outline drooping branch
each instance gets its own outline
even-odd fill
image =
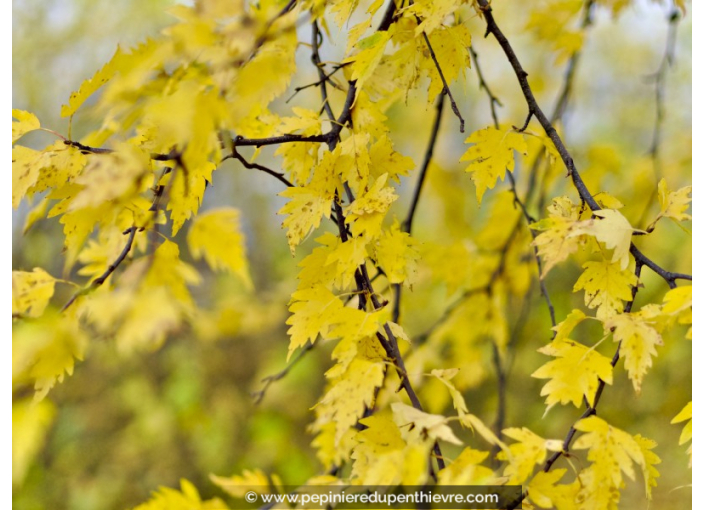
[[[573,160],[563,143],[552,123],[541,110],[534,96],[527,79],[528,75],[523,68],[508,40],[499,28],[493,16],[492,10],[486,0],[477,0],[483,9],[487,27],[486,35],[493,34],[505,53],[519,82],[529,110],[529,116],[535,116],[555,146],[562,159],[582,200],[594,211],[600,208],[584,183],[576,168]],[[631,244],[630,251],[636,261],[635,274],[639,280],[642,267],[647,266],[666,281],[671,288],[675,286],[675,279],[691,279],[691,275],[670,272],[666,271],[643,255],[634,244]],[[576,428],[572,425],[564,441],[562,450],[552,455],[545,463],[543,471],[548,472],[556,460],[561,456],[567,453],[576,432]],[[594,404],[590,405],[585,399],[586,409],[580,418],[580,420],[596,414],[596,408],[600,399],[605,383],[600,380],[594,400]],[[639,287],[635,286],[632,290],[632,298],[625,308],[625,312],[630,312]],[[620,360],[618,347],[611,361],[612,368]],[[527,495],[525,491],[518,500],[507,508],[516,508]]]
[[[556,130],[554,126],[541,109],[528,82],[528,74],[523,68],[510,43],[498,26],[493,16],[492,9],[486,0],[478,0],[479,4],[483,10],[487,26],[486,35],[492,33],[503,50],[517,78],[529,110],[529,114],[535,116],[554,145],[564,164],[581,199],[589,206],[593,212],[601,209],[579,174],[577,170],[573,159]],[[631,244],[631,252],[636,260],[649,268],[664,279],[671,286],[677,278],[691,280],[691,275],[668,272],[642,254],[635,245]]]

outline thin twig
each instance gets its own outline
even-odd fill
[[[322,35],[319,30],[317,21],[312,22],[312,52],[311,59],[317,71],[319,78],[317,83],[320,89],[323,104],[322,107],[328,115],[329,120],[334,121],[336,119],[329,102],[326,84],[329,78],[325,73],[319,53],[319,47],[321,43]]]
[[[495,126],[499,126],[498,116],[496,110],[497,105],[501,107],[504,106],[499,99],[493,93],[490,89],[484,77],[480,67],[478,55],[472,46],[469,47],[471,56],[474,61],[475,67],[479,81],[480,89],[484,89],[490,100],[490,109],[492,118]]]
[[[254,404],[257,405],[262,401],[271,384],[282,379],[302,360],[306,353],[307,353],[313,349],[315,344],[308,342],[301,350],[293,360],[286,365],[286,367],[277,373],[266,377],[261,380],[264,385],[261,390],[252,393],[252,397],[254,398]]]
[[[436,103],[436,112],[434,122],[431,131],[424,158],[414,192],[406,218],[402,225],[403,231],[411,234],[413,220],[417,207],[430,163],[432,159],[438,137],[441,122],[445,99],[445,93],[441,93],[438,97]]]
[[[126,243],[122,250],[114,262],[110,264],[103,274],[96,278],[87,286],[74,294],[66,303],[61,310],[63,312],[73,304],[78,297],[86,294],[94,290],[103,284],[107,279],[120,265],[124,260],[130,251],[138,228],[133,226],[123,232],[123,234],[128,234],[128,238]]]
[[[231,154],[222,159],[224,160],[231,158],[237,159],[246,168],[259,170],[273,176],[288,187],[294,187],[294,184],[289,181],[284,175],[283,173],[275,171],[260,164],[248,162],[237,150],[236,144],[233,144]]]
[[[677,29],[680,21],[680,12],[675,8],[668,17],[668,29],[665,48],[661,61],[656,72],[648,78],[654,80],[655,106],[655,117],[652,137],[650,147],[648,152],[652,161],[655,177],[655,181],[659,181],[662,175],[662,164],[660,151],[662,139],[662,129],[665,117],[665,89],[667,72],[674,62]],[[640,220],[638,224],[643,226],[647,215],[658,194],[657,189],[653,189],[644,207]]]
[[[444,86],[442,93],[446,93],[450,101],[452,110],[459,120],[460,122],[460,132],[464,134],[465,121],[461,114],[453,96],[437,58],[427,35],[425,31],[423,31],[423,37],[430,54]]]

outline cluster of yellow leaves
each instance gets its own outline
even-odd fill
[[[589,449],[587,459],[593,463],[579,474],[579,479],[582,485],[576,499],[581,508],[610,508],[617,504],[620,498],[620,489],[623,484],[622,474],[626,474],[631,480],[635,480],[634,463],[640,467],[645,481],[645,492],[649,499],[651,495],[651,488],[657,485],[656,479],[660,475],[654,466],[662,461],[651,451],[657,444],[653,441],[639,435],[633,436],[610,425],[599,417],[592,416],[578,422],[574,428],[586,434],[579,437],[574,444],[574,449]]]
[[[194,485],[185,479],[180,480],[181,491],[162,486],[158,491],[154,492],[151,499],[147,502],[135,507],[135,510],[221,510],[229,508],[220,498],[215,498],[208,500],[203,500]]]

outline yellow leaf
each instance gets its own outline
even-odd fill
[[[652,499],[652,487],[657,487],[657,482],[656,480],[660,475],[654,465],[659,464],[663,461],[653,452],[651,450],[657,446],[656,442],[650,439],[644,437],[639,434],[635,434],[634,439],[640,447],[644,459],[644,463],[642,466],[642,470],[645,482],[645,490],[647,499]]]
[[[216,166],[210,161],[205,161],[196,166],[188,166],[186,171],[180,167],[165,178],[172,179],[167,208],[170,212],[170,217],[172,221],[172,236],[176,235],[185,222],[194,214],[198,212],[208,182],[212,182],[212,174]]]
[[[576,497],[579,490],[579,482],[578,480],[568,485],[556,483],[565,475],[566,469],[554,469],[548,472],[539,471],[530,481],[527,488],[528,495],[528,499],[539,507],[549,509],[556,508],[560,510],[577,510],[577,506]]]
[[[158,491],[152,493],[152,497],[149,501],[134,508],[134,510],[228,510],[227,505],[219,498],[203,501],[194,485],[185,479],[180,480],[181,491],[161,486]]]
[[[379,146],[392,151],[391,142],[388,138],[389,127],[387,123],[388,119],[384,112],[383,105],[377,102],[372,102],[369,98],[367,92],[362,90],[358,93],[354,109],[352,111],[352,124],[357,132],[368,133],[378,141],[370,150],[370,156],[372,160],[372,165],[383,172],[389,173],[394,179],[394,169],[389,166],[378,166],[374,164],[374,147]],[[410,168],[414,168],[414,163],[411,158],[405,158],[406,161],[410,161]],[[404,158],[397,153],[392,153],[402,159]]]
[[[592,406],[600,378],[607,384],[612,384],[612,367],[609,359],[596,351],[574,341],[566,339],[558,342],[553,342],[539,349],[538,352],[557,358],[545,364],[533,373],[532,377],[551,380],[541,389],[541,396],[547,395],[546,402],[547,408],[546,412],[557,403],[566,404],[571,402],[578,408],[582,406],[584,396]]]
[[[600,261],[591,261],[584,264],[584,271],[573,287],[574,292],[584,289],[585,293],[584,302],[591,309],[597,308],[597,319],[604,320],[623,311],[623,301],[629,301],[632,297],[632,288],[638,284],[638,279],[635,274],[627,270],[623,270],[616,264],[604,260]]]
[[[438,473],[438,481],[439,485],[490,485],[495,479],[493,471],[489,468],[480,464],[489,456],[489,452],[485,452],[466,447],[455,460]]]
[[[12,485],[20,486],[34,458],[41,450],[45,442],[47,433],[56,413],[55,406],[50,400],[46,399],[39,402],[33,402],[29,398],[12,403]]]
[[[35,390],[35,400],[42,400],[56,383],[63,381],[65,374],[72,375],[76,358],[82,360],[89,339],[80,327],[76,318],[68,314],[45,313],[41,318],[31,322],[22,322],[13,329],[12,341],[13,347],[13,381],[27,379],[33,382]]]
[[[45,197],[39,201],[27,214],[23,228],[23,234],[26,234],[33,225],[38,221],[46,217],[47,211],[49,204],[49,199]]]
[[[333,381],[332,385],[318,405],[325,410],[319,414],[319,420],[334,422],[336,427],[334,445],[338,445],[347,431],[354,426],[368,408],[372,409],[376,395],[376,389],[383,384],[385,369],[383,358],[372,360],[358,356],[351,360],[344,373],[337,375]]]
[[[323,217],[330,218],[333,197],[329,194],[313,187],[291,187],[278,194],[291,200],[277,213],[290,215],[283,221],[283,227],[287,229],[287,238],[291,252],[295,255],[295,249],[312,230],[318,227]]]
[[[467,426],[477,433],[490,444],[498,446],[505,455],[510,459],[511,455],[510,451],[506,444],[499,439],[490,428],[486,426],[482,420],[473,414],[466,414],[461,419],[461,423]]]
[[[55,279],[41,268],[34,268],[33,272],[12,271],[12,312],[13,316],[26,317],[38,317],[42,315],[46,307],[54,292]]]
[[[41,127],[38,118],[32,113],[17,109],[12,109],[12,117],[18,121],[12,121],[12,142],[13,144],[25,134],[31,131],[37,130]]]
[[[78,259],[84,265],[78,270],[78,274],[94,278],[104,273],[107,267],[117,258],[124,248],[127,237],[120,228],[113,226],[110,228],[105,228],[101,229],[98,236],[98,240],[93,239],[89,240],[87,244],[80,252]]]
[[[394,402],[391,406],[394,416],[394,421],[402,431],[406,430],[410,437],[417,438],[422,442],[430,440],[432,442],[439,440],[445,441],[453,444],[462,445],[461,441],[457,438],[452,430],[447,424],[447,420],[444,416],[429,414],[407,405],[399,402]]]
[[[131,352],[139,349],[146,350],[152,350],[162,345],[168,334],[178,329],[182,322],[183,307],[165,287],[151,287],[147,285],[131,297],[130,301],[119,328],[115,334],[116,341],[118,348],[124,352]],[[110,306],[108,301],[105,305]]]
[[[299,263],[300,271],[298,275],[299,282],[298,287],[299,290],[316,286],[318,283],[329,288],[337,277],[336,264],[326,264],[329,257],[335,248],[340,242],[339,237],[329,232],[314,240],[320,245],[313,249],[311,253],[307,256]],[[342,286],[340,279],[338,288]]]
[[[661,335],[641,316],[633,314],[620,314],[612,317],[604,324],[605,331],[613,329],[613,340],[621,345],[619,351],[625,359],[624,365],[637,393],[640,393],[642,380],[646,372],[652,365],[652,357],[657,355],[655,347],[663,344]]]
[[[692,216],[686,213],[691,201],[692,186],[687,186],[675,191],[670,191],[664,178],[658,183],[658,197],[661,209],[660,213],[647,229],[649,232],[653,229],[657,221],[663,217],[668,217],[678,221],[691,220]]]
[[[390,283],[401,283],[408,280],[411,275],[415,272],[417,263],[420,258],[418,249],[419,243],[407,233],[400,230],[400,227],[396,221],[390,230],[385,230],[377,242],[375,246],[376,259],[379,266],[384,269],[387,278]]]
[[[356,55],[346,58],[342,63],[352,63],[351,68],[351,80],[356,82],[356,86],[358,90],[362,90],[366,81],[370,78],[382,57],[387,43],[393,34],[395,25],[391,25],[390,29],[386,31],[376,32],[372,35],[361,40],[356,44],[356,48],[360,50]]]
[[[573,309],[563,322],[560,323],[552,329],[557,333],[553,341],[560,341],[568,338],[573,329],[580,323],[588,317],[579,309]]]
[[[280,32],[275,39],[271,39],[264,43],[253,58],[240,69],[234,84],[233,97],[237,99],[236,104],[246,104],[248,108],[261,104],[265,106],[286,91],[292,76],[296,69],[295,53],[298,43],[295,30],[288,30]]]
[[[46,156],[41,160],[42,164],[40,172],[35,183],[28,191],[28,193],[35,194],[53,188],[58,188],[64,185],[68,182],[73,182],[81,175],[88,160],[87,156],[82,154],[80,150],[72,146],[68,146],[61,141],[58,141],[53,144],[45,148],[43,152]]]
[[[304,346],[308,341],[315,342],[318,334],[327,339],[335,337],[345,338],[351,341],[375,334],[378,329],[380,317],[378,313],[367,313],[363,311],[345,307],[340,299],[323,286],[319,284],[309,288],[299,290],[293,293],[289,308],[292,314],[285,323],[291,326],[287,332],[291,338],[288,357],[298,348]]]
[[[544,278],[553,267],[558,263],[563,261],[578,249],[579,240],[569,236],[574,220],[562,217],[548,217],[530,225],[530,229],[544,231],[536,236],[532,244],[538,248],[538,255],[541,257],[543,266],[540,278]]]
[[[681,445],[691,440],[692,438],[692,403],[691,401],[672,419],[671,423],[679,423],[688,420],[684,427],[679,440],[679,444]]]
[[[462,3],[456,0],[439,0],[435,1],[425,0],[421,0],[413,3],[406,9],[417,16],[423,21],[415,28],[415,36],[418,37],[424,32],[429,35],[434,35],[439,31],[446,30],[442,23],[445,18],[453,13],[460,7]],[[431,38],[431,43],[436,52],[438,51]],[[460,27],[465,28],[462,24],[450,28],[455,28]],[[469,46],[469,41],[466,45]]]
[[[143,287],[165,287],[170,292],[172,300],[189,309],[193,306],[192,298],[188,289],[188,285],[198,285],[201,280],[199,273],[190,265],[182,261],[179,256],[179,248],[177,244],[165,239],[153,255],[152,261],[141,260],[149,263],[149,271],[142,281]],[[140,267],[135,267],[135,276],[139,278]]]
[[[592,212],[600,218],[586,220],[575,224],[570,235],[573,236],[585,234],[594,236],[598,241],[603,242],[607,249],[613,249],[612,263],[620,263],[621,270],[625,270],[628,266],[629,260],[629,252],[633,230],[627,219],[619,212],[615,210],[605,209]]]
[[[498,457],[503,460],[509,460],[509,463],[504,470],[504,475],[509,477],[508,484],[517,485],[523,484],[530,476],[533,472],[535,465],[544,463],[548,449],[559,451],[562,446],[560,441],[552,440],[545,440],[528,429],[524,427],[522,428],[510,428],[502,430],[502,434],[518,442],[508,445],[510,456],[503,452],[499,452]]]
[[[21,146],[12,147],[12,203],[13,209],[17,208],[30,187],[34,185],[39,175],[40,170],[44,165],[46,154]]]
[[[459,371],[459,369],[447,369],[443,370],[437,369],[431,370],[431,375],[435,377],[443,383],[448,389],[452,397],[454,407],[457,411],[460,418],[469,412],[464,398],[459,390],[454,385],[451,380]]]
[[[194,259],[204,258],[213,270],[225,269],[240,277],[246,287],[251,288],[252,284],[250,279],[246,255],[244,238],[240,229],[239,213],[237,209],[224,207],[206,212],[197,216],[190,227],[187,238],[189,249]]]
[[[69,99],[68,105],[63,105],[61,109],[61,117],[67,117],[73,115],[88,98],[104,84],[114,76],[118,69],[124,56],[121,49],[118,48],[110,61],[103,66],[100,70],[95,73],[93,77],[84,81],[77,92],[72,93]]]
[[[336,264],[336,273],[339,278],[339,284],[343,290],[348,288],[354,280],[355,271],[364,263],[367,256],[366,241],[364,237],[353,237],[344,242],[338,243],[328,256],[325,262],[326,265]]]
[[[481,204],[482,197],[487,189],[493,189],[498,178],[503,180],[506,170],[513,171],[514,167],[514,150],[527,156],[527,146],[522,133],[515,132],[511,129],[501,130],[492,127],[488,127],[473,133],[466,139],[464,143],[475,143],[464,154],[459,161],[469,161],[466,171],[472,173],[472,179],[476,187],[477,200]]]
[[[282,156],[283,160],[282,166],[285,171],[289,172],[292,182],[299,186],[305,185],[308,181],[310,176],[318,161],[319,144],[315,143],[295,142],[280,145],[274,154]]]
[[[241,475],[234,475],[229,477],[219,476],[212,474],[209,477],[212,482],[230,495],[236,498],[243,498],[246,492],[252,490],[260,490],[270,488],[275,489],[275,484],[280,483],[277,475],[272,475],[271,479],[265,472],[260,469],[249,470],[245,469]]]
[[[379,412],[358,421],[366,428],[355,435],[356,444],[351,456],[354,461],[351,478],[356,479],[363,484],[397,484],[401,482],[404,451],[407,447],[399,429],[387,412]]]
[[[355,194],[363,193],[366,190],[370,174],[370,152],[368,148],[370,137],[369,133],[357,133],[347,138],[340,143],[336,149],[340,155],[337,159],[334,170],[343,182],[347,182]],[[317,172],[316,168],[316,177],[318,177]]]
[[[593,464],[579,476],[584,485],[579,495],[585,498],[605,498],[614,501],[618,501],[618,490],[623,485],[622,472],[632,480],[636,479],[633,467],[634,462],[642,468],[646,478],[646,494],[650,491],[655,475],[652,471],[652,465],[659,462],[657,456],[649,451],[655,444],[647,440],[639,441],[629,434],[610,425],[602,419],[596,416],[592,416],[575,423],[575,429],[585,433],[575,441],[573,448],[577,450],[582,449],[589,449],[588,459]]]

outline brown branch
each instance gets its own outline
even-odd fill
[[[294,187],[294,184],[289,181],[284,175],[283,173],[275,171],[262,165],[248,162],[237,150],[237,145],[233,143],[231,154],[225,157],[222,161],[231,158],[237,159],[246,169],[255,169],[271,175],[280,181],[288,187]]]
[[[436,103],[436,112],[435,117],[431,131],[424,158],[409,209],[405,220],[402,225],[402,230],[410,234],[412,229],[412,225],[414,217],[429,166],[432,159],[436,144],[440,127],[444,105],[445,97],[444,91],[438,97]]]
[[[84,154],[111,154],[115,152],[113,149],[93,147],[85,145],[79,142],[65,139],[63,144],[79,149]],[[150,159],[157,161],[172,161],[176,159],[179,153],[173,150],[169,154],[153,153],[150,154]]]
[[[126,243],[121,252],[112,264],[110,264],[103,274],[96,278],[87,286],[74,294],[61,309],[62,313],[64,311],[72,305],[78,297],[86,294],[94,290],[103,284],[107,279],[120,265],[124,260],[130,251],[138,228],[133,226],[124,231],[123,234],[128,234],[128,238]]]
[[[306,136],[295,134],[288,134],[263,138],[247,138],[237,135],[232,142],[239,146],[253,146],[258,147],[272,145],[278,145],[283,143],[304,142],[324,143],[328,141],[330,137],[330,133],[327,134]]]

